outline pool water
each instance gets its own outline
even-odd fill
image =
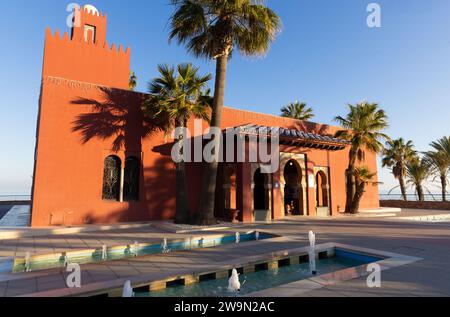
[[[227,290],[228,284],[228,279],[223,279],[211,280],[185,286],[179,286],[169,287],[160,291],[144,292],[139,292],[134,295],[137,297],[231,297],[240,296],[289,283],[312,277],[310,272],[308,262],[298,264],[283,266],[276,269],[266,270],[240,275],[241,291],[237,294],[231,293]],[[324,274],[377,261],[380,259],[346,251],[336,250],[336,256],[332,258],[328,258],[317,261],[317,275]]]
[[[201,248],[206,248],[236,243],[236,235],[228,235],[209,237],[195,237],[185,240],[168,242],[167,247],[170,252],[177,251],[182,251]],[[162,243],[153,243],[151,244],[141,244],[135,249],[134,245],[122,246],[109,248],[107,251],[107,257],[106,261],[123,259],[136,256],[136,250],[138,256],[142,256],[163,253]],[[33,271],[65,266],[65,258],[63,254],[50,254],[46,256],[40,256],[34,260],[32,256],[29,267],[29,271]],[[66,252],[67,263],[74,263],[81,264],[102,262],[102,248],[94,250],[86,251]],[[256,232],[240,233],[240,242],[256,241]],[[25,272],[25,266],[24,259],[15,263],[12,269],[13,272]],[[275,237],[274,235],[260,232],[258,240],[263,240]],[[9,272],[12,272],[10,267]]]

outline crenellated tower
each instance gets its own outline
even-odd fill
[[[58,30],[53,34],[49,28],[46,31],[43,67],[43,77],[56,77],[90,83],[115,88],[128,89],[128,85],[130,70],[130,48],[124,49],[121,44],[118,48],[113,43],[110,47],[106,39],[107,16],[90,5],[87,5],[82,8],[74,10],[74,14],[73,25],[70,37],[67,31],[62,36]]]

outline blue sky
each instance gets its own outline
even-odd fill
[[[346,113],[346,104],[366,100],[379,103],[388,112],[391,126],[387,132],[393,137],[402,137],[414,140],[418,150],[427,150],[430,141],[450,134],[450,0],[377,0],[382,9],[382,28],[371,29],[366,26],[366,6],[373,1],[359,0],[269,0],[268,4],[282,17],[284,29],[265,58],[243,58],[236,54],[230,64],[226,93],[226,105],[277,115],[281,106],[295,100],[305,101],[314,108],[317,122],[331,123],[334,116]],[[0,20],[0,41],[3,45],[0,51],[1,70],[0,75],[0,142],[2,149],[0,160],[0,194],[29,193],[31,183],[44,36],[46,26],[66,32],[66,5],[73,1],[57,0],[32,0],[8,1],[0,0],[5,11]],[[167,23],[172,10],[168,0],[137,1],[93,0],[89,2],[108,14],[108,39],[110,43],[123,44],[131,47],[133,69],[140,79],[138,89],[145,92],[148,81],[156,75],[156,64],[163,63],[194,62],[205,72],[214,72],[214,64],[208,61],[195,59],[175,43],[169,45],[167,38]],[[383,182],[382,189],[397,185],[387,171],[382,171],[379,176]]]

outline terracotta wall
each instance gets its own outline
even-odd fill
[[[174,195],[174,177],[173,164],[170,158],[170,149],[164,145],[164,136],[156,133],[150,138],[143,138],[152,133],[151,128],[143,124],[143,117],[140,109],[141,95],[121,90],[110,90],[92,85],[74,86],[71,81],[64,80],[44,79],[42,93],[34,184],[32,222],[33,226],[43,226],[63,224],[76,224],[88,222],[107,223],[169,218],[173,217]],[[126,203],[102,201],[102,190],[103,164],[105,158],[110,155],[120,156],[123,165],[126,157],[131,155],[142,159],[143,165],[140,187],[141,201]]]

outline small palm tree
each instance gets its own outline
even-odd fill
[[[281,116],[295,119],[303,121],[305,121],[309,120],[314,117],[313,110],[312,108],[307,108],[307,104],[296,101],[296,102],[290,104],[286,106],[281,109]]]
[[[359,210],[359,206],[367,185],[372,185],[374,186],[380,183],[374,180],[376,177],[377,173],[372,172],[365,166],[355,168],[354,174],[356,186],[355,196],[352,203],[352,210],[354,214]]]
[[[131,72],[130,74],[129,83],[129,90],[134,91],[135,87],[136,89],[137,83],[137,75],[136,77],[135,72]]]
[[[208,95],[207,83],[212,78],[210,74],[202,76],[198,75],[198,68],[193,67],[192,64],[180,64],[176,69],[167,65],[159,65],[158,70],[161,76],[154,79],[150,84],[150,96],[144,104],[144,113],[151,118],[162,124],[158,124],[166,133],[176,128],[185,128],[189,119],[194,117],[209,121],[210,106],[212,98]],[[188,193],[186,189],[186,172],[182,145],[183,137],[183,133],[176,133],[176,141],[179,157],[176,161],[176,210],[175,223],[188,223],[190,214],[188,206]]]
[[[404,178],[406,175],[406,164],[416,158],[417,153],[415,152],[413,142],[411,141],[404,142],[403,138],[400,138],[396,140],[390,140],[386,143],[386,147],[383,152],[382,166],[392,168],[392,172],[395,178],[399,179],[399,185],[401,190],[402,196],[404,201],[407,201],[406,187],[405,186]]]
[[[412,161],[406,165],[407,177],[407,183],[414,187],[416,191],[419,201],[424,201],[424,188],[423,184],[430,175],[430,168],[425,159],[421,159],[417,158],[417,159]]]
[[[347,213],[353,213],[357,212],[352,207],[355,196],[355,168],[357,161],[364,161],[365,157],[365,150],[375,153],[379,153],[384,149],[382,141],[387,141],[391,139],[385,134],[381,132],[388,127],[387,117],[384,111],[378,107],[378,104],[374,103],[361,102],[356,105],[349,104],[349,113],[344,117],[338,116],[334,119],[346,130],[341,130],[336,133],[336,136],[347,140],[351,142],[349,154],[349,161],[346,173],[347,182],[346,187],[346,205],[345,209]]]
[[[281,27],[281,22],[279,17],[261,1],[256,2],[252,0],[170,0],[175,7],[175,11],[171,19],[169,40],[177,39],[180,44],[186,45],[187,49],[196,56],[216,60],[216,70],[214,96],[211,119],[211,127],[220,127],[223,107],[228,60],[231,58],[233,50],[237,49],[241,54],[251,56],[266,54]],[[218,160],[206,164],[202,185],[197,224],[211,224],[215,222],[214,213],[216,180],[217,176]],[[220,139],[215,139],[216,150],[219,148]]]

